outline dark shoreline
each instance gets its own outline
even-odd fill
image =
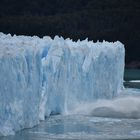
[[[125,68],[128,69],[140,69],[140,61],[132,61],[128,63],[126,61]]]

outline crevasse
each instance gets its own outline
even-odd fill
[[[0,33],[0,135],[8,135],[13,134],[17,131],[26,128],[32,127],[37,124],[46,117],[52,114],[68,114],[79,104],[83,102],[93,102],[99,99],[109,99],[115,97],[123,88],[124,57],[125,53],[123,44],[118,41],[109,43],[105,41],[101,42],[95,42],[86,40],[74,42],[70,39],[65,39],[57,36],[53,39],[47,36],[40,38],[36,36],[32,37],[28,36],[13,36]]]

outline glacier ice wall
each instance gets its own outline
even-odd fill
[[[110,99],[117,95],[123,87],[124,56],[124,46],[119,41],[110,43],[105,41],[95,43],[87,40],[75,42],[69,39],[65,39],[57,36],[53,39],[47,36],[41,38],[37,37],[17,36],[6,35],[2,33],[0,35],[0,135],[5,135],[14,134],[15,131],[25,128],[29,128],[37,124],[47,116],[58,113],[62,114],[66,114],[72,111],[76,106],[82,102],[92,102],[98,99]]]

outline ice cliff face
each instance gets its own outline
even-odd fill
[[[120,42],[110,43],[104,41],[95,43],[87,40],[75,42],[69,39],[64,40],[63,38],[56,36],[53,40],[49,37],[37,38],[39,37],[16,36],[6,35],[2,33],[0,35],[0,135],[5,135],[14,134],[14,132],[23,128],[31,127],[39,123],[39,121],[44,119],[45,116],[49,116],[51,114],[58,114],[56,113],[65,114],[71,112],[73,108],[82,102],[92,102],[100,98],[107,99],[112,98],[118,94],[123,87],[124,56],[124,47]]]

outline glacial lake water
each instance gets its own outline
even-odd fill
[[[110,139],[117,140],[119,139],[124,140],[129,140],[140,139],[140,119],[135,119],[115,118],[99,117],[95,117],[88,115],[69,115],[65,116],[59,115],[54,115],[41,122],[41,123],[33,128],[29,129],[25,129],[16,133],[14,136],[0,137],[0,140],[58,140],[82,140],[80,139],[87,140],[106,140]],[[132,92],[133,90],[136,91],[139,95],[140,93],[140,81],[136,81],[136,80],[140,80],[140,70],[126,70],[125,73],[124,80],[125,80],[124,84],[127,88],[131,88]]]

